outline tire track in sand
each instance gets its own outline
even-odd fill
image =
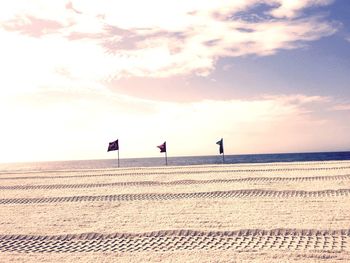
[[[96,252],[130,252],[159,251],[163,252],[170,251],[219,250],[250,251],[275,250],[288,251],[329,251],[333,252],[350,251],[350,229],[336,230],[320,230],[306,229],[302,230],[294,229],[276,229],[272,230],[250,229],[245,230],[231,231],[214,231],[172,230],[133,234],[127,233],[102,234],[94,233],[89,233],[77,235],[43,236],[21,235],[0,235],[0,252],[39,253]]]
[[[280,182],[302,182],[325,181],[337,181],[350,180],[350,174],[346,175],[328,176],[299,177],[254,177],[231,179],[223,179],[201,180],[183,180],[163,182],[157,181],[143,181],[125,182],[103,183],[77,184],[61,184],[39,185],[24,185],[4,186],[0,186],[0,190],[36,190],[43,189],[47,190],[60,189],[69,189],[92,188],[109,187],[132,186],[164,186],[187,185],[198,185],[218,183],[218,184],[241,183],[257,183]]]
[[[258,163],[260,162],[254,163],[239,163],[225,164],[223,165],[227,166],[231,165],[235,167],[241,167],[246,168],[251,167],[255,168],[268,165],[269,167],[273,167],[284,166],[288,163],[288,166],[303,166],[326,165],[336,165],[350,163],[347,159],[339,161],[334,160],[322,161],[311,161],[291,162],[287,161],[283,162],[266,162]],[[191,169],[195,169],[199,168],[200,169],[202,165],[179,165],[177,166],[167,166],[166,168],[162,167],[128,167],[118,168],[118,171],[122,170],[125,171],[133,171],[141,169],[146,170],[152,169],[153,170],[185,170],[191,167]],[[39,170],[25,170],[25,171],[21,169],[17,170],[5,170],[0,171],[0,176],[4,174],[36,174],[45,172],[46,173],[59,173],[70,172],[70,170],[61,169],[53,170],[45,170],[47,169]],[[80,173],[82,171],[92,170],[95,172],[103,172],[110,171],[112,168],[86,168],[84,169],[79,169]],[[223,164],[207,164],[211,168],[222,168]]]
[[[77,202],[97,202],[101,201],[106,202],[117,202],[140,201],[157,201],[170,200],[206,198],[238,198],[257,197],[280,198],[309,198],[332,197],[348,197],[350,194],[350,189],[327,190],[317,191],[308,191],[286,190],[280,191],[253,189],[245,189],[243,190],[222,191],[204,192],[182,193],[152,193],[130,194],[111,195],[89,196],[50,197],[44,198],[22,198],[0,199],[0,205],[17,204],[27,204],[50,203]]]
[[[350,169],[350,166],[344,166],[340,167],[321,167],[315,168],[317,167],[309,168],[288,168],[266,169],[247,169],[215,170],[193,171],[174,171],[166,172],[168,171],[160,172],[153,172],[155,171],[147,172],[118,173],[94,174],[89,174],[67,175],[43,176],[24,176],[18,177],[14,176],[10,177],[0,177],[0,180],[37,179],[62,179],[66,178],[99,177],[125,176],[136,176],[159,175],[165,175],[202,174],[232,173],[232,174],[236,173],[247,172],[282,172],[305,171],[322,171],[337,170],[341,170]]]

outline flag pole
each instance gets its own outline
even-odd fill
[[[120,163],[119,154],[119,148],[118,150],[118,169],[120,167]]]
[[[223,146],[224,143],[222,138],[222,145],[223,159],[223,164],[225,163],[225,159],[224,148],[224,144]]]
[[[167,153],[166,144],[166,140],[164,143],[158,146],[156,146],[160,149],[160,153],[163,153],[164,151],[165,155],[165,162],[166,166],[168,164],[167,161]]]

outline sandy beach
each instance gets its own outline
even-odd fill
[[[168,167],[32,172],[0,173],[0,262],[147,262],[322,262],[350,262],[350,161],[330,161],[323,162],[211,165]]]

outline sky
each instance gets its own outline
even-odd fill
[[[3,0],[0,9],[0,162],[102,159],[116,158],[116,152],[107,152],[108,142],[119,139],[121,158],[162,156],[156,146],[167,140],[168,156],[218,155],[217,140],[224,138],[225,154],[241,154],[330,151],[350,151],[350,1],[346,0],[165,0],[130,0],[126,1],[92,0],[51,1],[41,0]]]

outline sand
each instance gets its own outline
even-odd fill
[[[113,262],[117,261],[132,262],[265,262],[350,262],[350,161],[318,162],[187,166],[181,167],[128,168],[115,169],[0,173],[0,262]]]

